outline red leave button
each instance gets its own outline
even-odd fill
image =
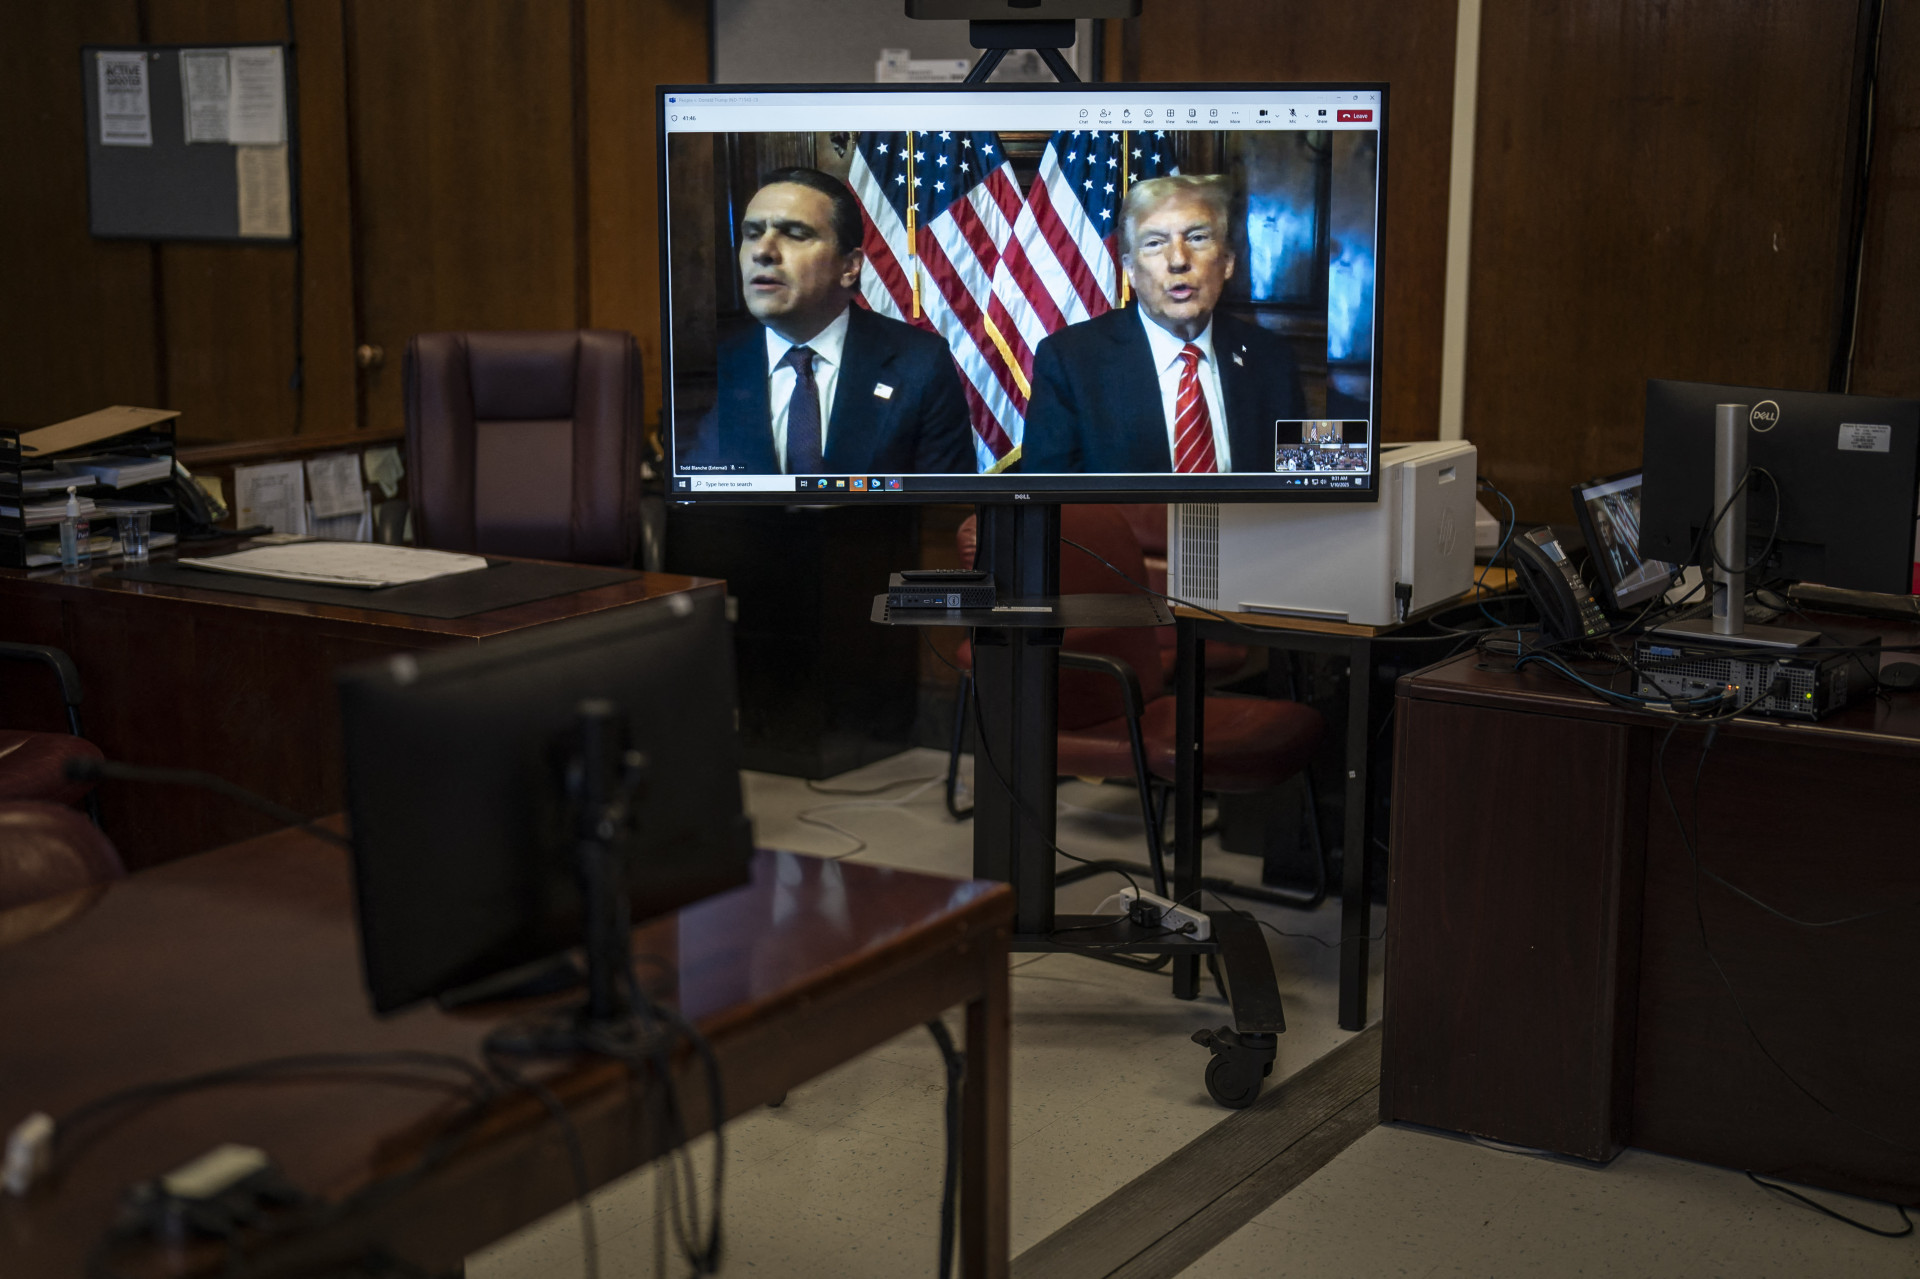
[[[1371,122],[1373,118],[1373,113],[1371,109],[1342,109],[1337,112],[1338,122]]]

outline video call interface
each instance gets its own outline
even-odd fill
[[[667,447],[676,497],[1112,491],[1370,496],[1375,472],[1374,294],[1383,104],[1379,85],[1213,89],[1129,85],[1121,92],[1069,89],[882,91],[761,88],[660,90],[666,212]]]

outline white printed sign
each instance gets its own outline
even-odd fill
[[[96,54],[99,96],[100,141],[103,146],[133,146],[150,147],[152,143],[152,121],[150,99],[150,78],[147,56],[144,52],[102,52]]]

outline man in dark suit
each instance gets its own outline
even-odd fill
[[[771,173],[744,210],[739,264],[748,310],[761,324],[721,344],[718,400],[678,459],[681,471],[765,475],[974,472],[973,432],[963,390],[946,343],[935,335],[854,305],[863,263],[861,210],[849,187],[816,169],[795,167]]]
[[[1141,181],[1130,188],[1122,208],[1122,265],[1139,304],[1061,329],[1042,341],[1035,353],[1020,470],[1030,473],[1272,472],[1276,466],[1276,421],[1306,416],[1296,363],[1285,342],[1268,331],[1215,310],[1235,264],[1228,233],[1231,191],[1225,177],[1175,176]]]

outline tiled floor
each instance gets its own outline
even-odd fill
[[[1197,1279],[1392,1279],[1547,1276],[1592,1279],[1818,1279],[1920,1276],[1920,1236],[1886,1240],[1863,1233],[1752,1184],[1743,1174],[1629,1149],[1604,1168],[1507,1152],[1425,1131],[1390,1126],[1375,1129],[1184,1273]],[[1888,1207],[1817,1192],[1831,1206],[1881,1228],[1900,1229],[1900,1219]]]
[[[1193,1004],[1172,999],[1168,979],[1066,955],[1013,957],[1013,1243],[1018,1253],[1225,1117],[1203,1090],[1207,1052],[1188,1040],[1193,1030],[1231,1021],[1211,987]],[[747,1115],[727,1128],[725,1218],[728,1273],[852,1279],[935,1273],[945,1071],[929,1034],[916,1030],[792,1093],[783,1107]],[[972,827],[947,818],[938,786],[918,783],[944,771],[944,755],[917,750],[830,782],[835,790],[903,783],[879,796],[820,795],[794,779],[748,774],[748,802],[761,844],[827,855],[846,854],[865,839],[854,858],[954,875],[970,873]],[[1321,944],[1271,937],[1289,1024],[1275,1077],[1297,1070],[1348,1037],[1335,1026],[1335,953]],[[596,1196],[594,1206],[605,1276],[678,1274],[683,1267],[658,1268],[657,1177],[646,1169]],[[1127,788],[1064,785],[1057,839],[1080,856],[1145,859],[1137,801]],[[578,1214],[563,1211],[469,1260],[472,1279],[581,1273]],[[1329,941],[1337,935],[1336,906],[1330,903],[1314,913],[1263,911],[1281,929]],[[1106,875],[1061,890],[1062,911],[1090,910],[1123,881]],[[1208,871],[1252,880],[1259,869],[1251,859],[1209,852]]]

